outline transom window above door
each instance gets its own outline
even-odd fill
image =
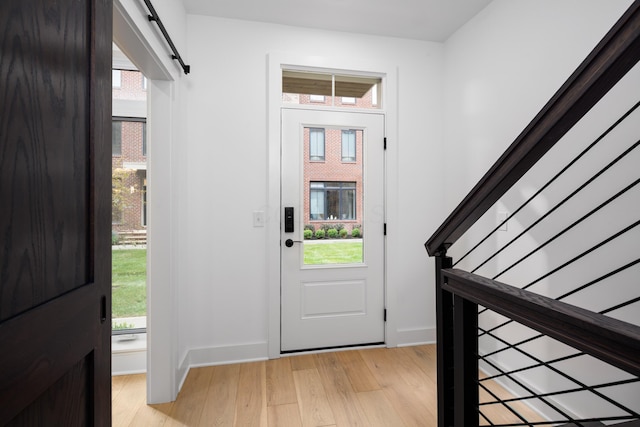
[[[360,76],[305,71],[283,70],[282,85],[282,100],[284,104],[292,104],[348,108],[353,109],[380,109],[382,105],[381,98],[381,85],[382,79],[378,77]]]

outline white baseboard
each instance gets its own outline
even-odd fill
[[[211,366],[268,360],[268,346],[267,342],[261,342],[259,343],[253,343],[225,346],[198,348],[188,350],[184,355],[181,362],[178,367],[177,376],[179,386],[177,390],[181,389],[189,370],[195,367]]]
[[[522,402],[524,404],[540,415],[544,420],[552,420],[557,418],[557,413],[548,406],[537,399],[529,399]],[[514,383],[503,377],[501,378],[496,378],[492,380],[513,396],[517,396],[520,395],[514,391]],[[546,397],[547,400],[560,408],[571,417],[575,419],[579,419],[582,418],[568,409],[551,397]],[[498,371],[487,365],[484,369],[480,367],[480,371],[488,377],[490,377],[498,374]],[[518,378],[519,381],[530,389],[536,394],[541,394],[542,392],[522,378]]]
[[[268,342],[259,342],[236,345],[196,348],[186,351],[182,357],[176,372],[176,377],[179,391],[181,389],[184,382],[190,369],[196,367],[211,366],[268,360]],[[436,332],[435,328],[417,328],[417,329],[398,330],[398,346],[408,346],[434,343],[436,338]]]
[[[412,346],[417,345],[428,344],[432,344],[436,342],[436,328],[417,328],[415,329],[405,329],[397,331],[397,337],[398,347]]]
[[[189,359],[189,351],[186,351],[182,358],[181,357],[181,362],[178,366],[176,372],[176,381],[177,387],[176,392],[176,396],[181,390],[187,375],[190,368]]]

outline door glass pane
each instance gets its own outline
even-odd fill
[[[304,129],[304,169],[303,179],[304,197],[303,217],[305,226],[303,248],[305,265],[350,264],[363,262],[363,153],[363,130],[313,127]],[[324,137],[324,159],[320,162],[310,155],[317,147],[315,138],[321,131]],[[348,147],[349,156],[345,156],[345,134]]]

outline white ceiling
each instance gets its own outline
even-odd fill
[[[350,32],[442,42],[490,3],[492,0],[183,0],[187,13],[305,27]]]

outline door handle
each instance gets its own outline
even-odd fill
[[[302,243],[302,241],[295,241],[291,239],[287,239],[285,242],[285,246],[287,247],[291,247],[295,244],[293,243]]]

